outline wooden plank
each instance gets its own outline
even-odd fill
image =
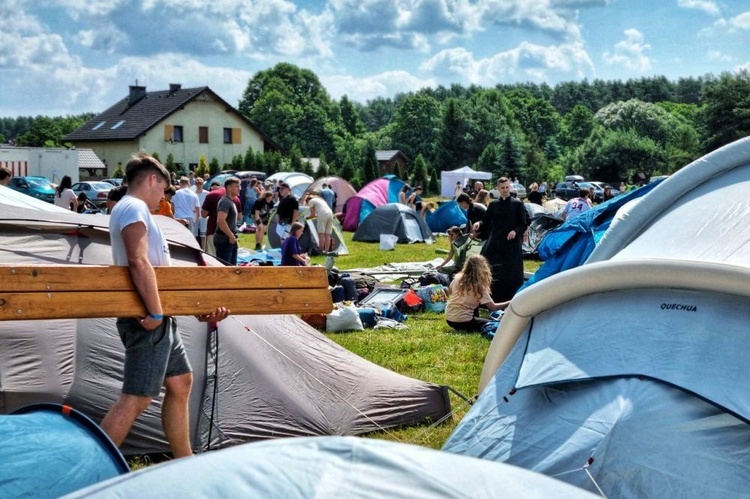
[[[196,267],[154,267],[160,290],[201,290],[294,289],[328,288],[327,272],[324,267]],[[128,268],[123,266],[49,265],[20,266],[16,265],[0,265],[0,292],[87,291],[127,291],[133,289]]]
[[[327,289],[318,288],[309,290],[295,289],[253,290],[227,290],[159,291],[165,315],[196,315],[212,313],[218,306],[227,306],[233,315],[258,315],[308,313],[330,313],[332,309],[331,295]],[[137,293],[130,291],[114,291],[105,293],[50,291],[52,292],[10,293],[0,292],[0,320],[22,320],[144,316],[146,311]]]

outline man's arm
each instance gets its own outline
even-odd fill
[[[235,244],[237,241],[233,231],[228,227],[227,219],[228,213],[224,211],[217,211],[217,226],[221,232],[222,232],[228,237],[230,244]]]
[[[153,267],[148,259],[148,250],[147,233],[145,225],[141,223],[133,223],[122,229],[122,235],[128,262],[129,269],[134,285],[144,304],[148,313],[141,321],[146,329],[153,329],[161,323],[161,319],[155,319],[151,316],[161,316],[163,313],[158,292],[158,286]]]
[[[296,222],[297,222],[299,214],[299,209],[295,209],[293,212],[293,214],[291,223],[293,224]]]

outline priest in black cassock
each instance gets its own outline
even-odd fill
[[[475,225],[474,229],[481,239],[485,240],[481,253],[488,261],[491,267],[493,278],[491,292],[493,301],[498,302],[510,300],[523,283],[524,275],[522,244],[523,237],[528,225],[528,217],[523,202],[511,196],[511,184],[509,178],[501,177],[498,181],[497,188],[500,198],[490,203],[482,220]]]

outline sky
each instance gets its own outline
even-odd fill
[[[663,75],[672,80],[750,68],[750,3],[745,0],[206,0],[0,0],[0,116],[60,116],[102,111],[127,95],[129,85],[144,85],[149,90],[167,90],[170,83],[181,83],[183,88],[208,86],[235,107],[252,75],[284,61],[313,71],[333,99],[345,96],[360,103],[426,87],[474,84],[488,88],[500,83],[545,82],[552,86],[565,81],[626,79]]]

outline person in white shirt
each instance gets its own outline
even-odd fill
[[[59,185],[56,189],[54,200],[55,205],[72,211],[77,213],[78,203],[77,194],[71,189],[72,185],[71,177],[66,175],[62,179]]]
[[[333,213],[329,205],[320,195],[316,190],[308,198],[307,204],[310,209],[310,217],[317,217],[317,229],[321,251],[326,252],[331,251],[331,235],[333,227]]]
[[[186,225],[194,236],[198,236],[199,222],[201,211],[201,204],[198,195],[194,192],[190,190],[190,182],[188,178],[183,176],[179,182],[179,188],[173,197],[172,201],[174,208],[174,218]]]
[[[561,214],[563,220],[567,220],[588,211],[591,207],[591,203],[589,199],[590,191],[586,188],[581,188],[579,197],[570,199],[563,210],[562,215]]]

